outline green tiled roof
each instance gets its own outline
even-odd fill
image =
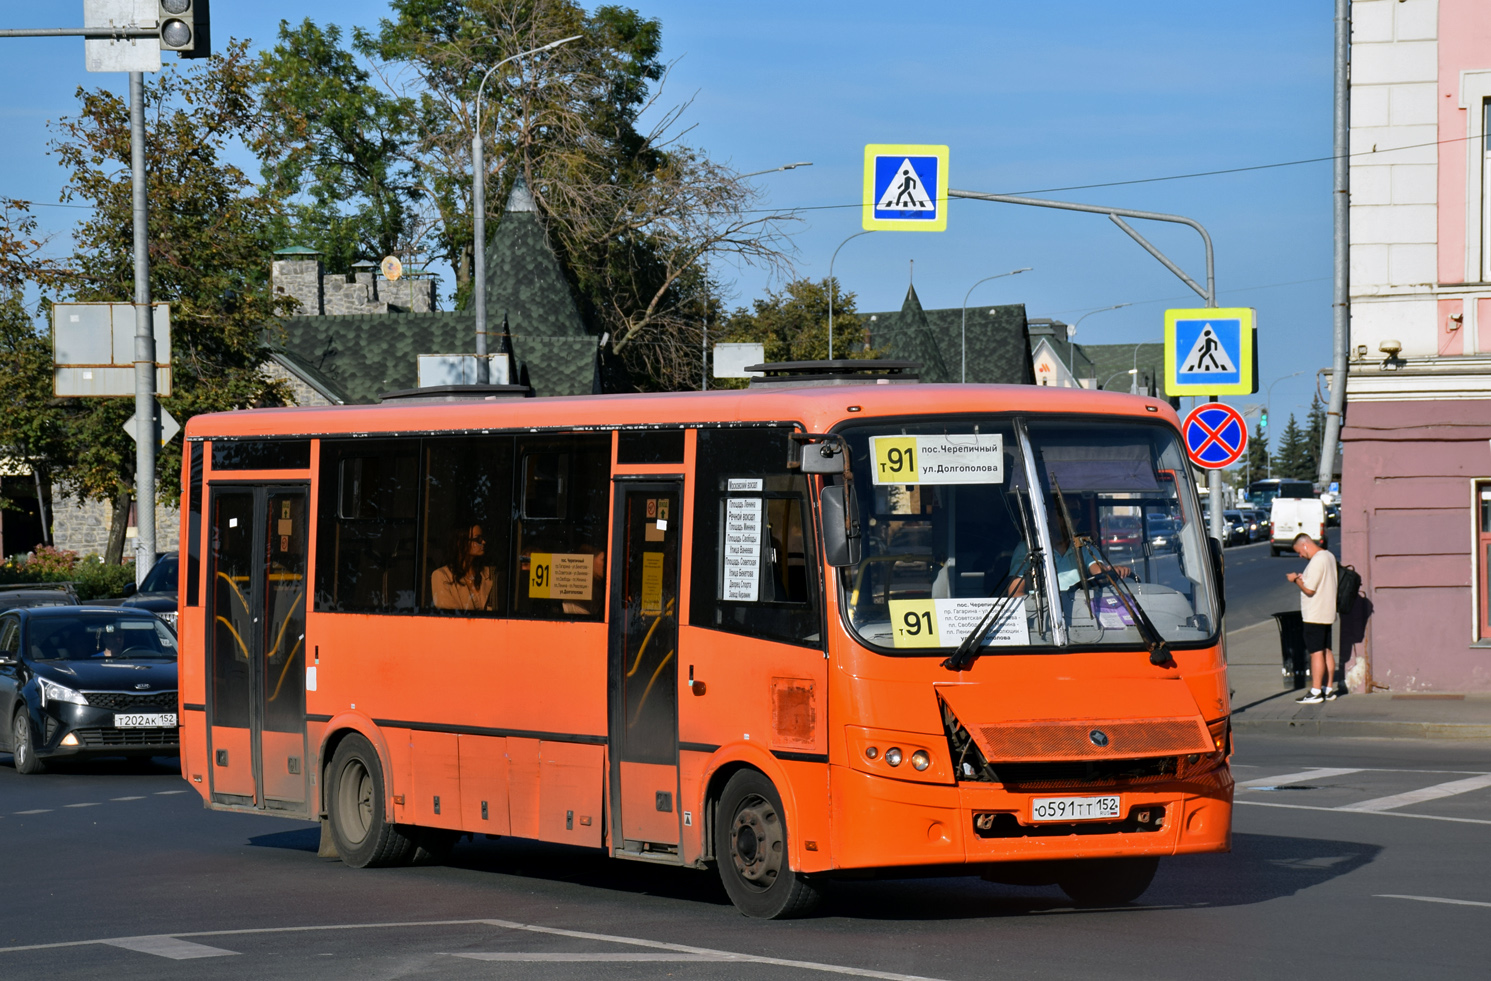
[[[519,180],[510,195],[508,205],[486,250],[488,323],[500,325],[505,315],[514,334],[542,335],[548,337],[577,337],[598,335],[582,317],[572,289],[552,248],[540,217],[524,184]]]
[[[887,359],[917,361],[924,365],[919,377],[926,382],[959,382],[962,378],[963,308],[925,310],[912,286],[899,313],[860,313],[861,322],[868,326],[872,346],[883,349]],[[971,383],[1034,384],[1034,376],[1023,303],[1010,305],[969,307],[967,311],[967,381]]]
[[[1155,392],[1163,396],[1164,345],[1160,343],[1078,345],[1094,363],[1094,375],[1100,388],[1126,392],[1130,390],[1129,370],[1137,366],[1140,372],[1141,391],[1148,392],[1147,382],[1153,379]]]

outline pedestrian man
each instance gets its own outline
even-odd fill
[[[1288,572],[1286,578],[1300,589],[1305,648],[1309,652],[1311,661],[1312,686],[1309,692],[1296,699],[1298,703],[1313,704],[1335,699],[1334,662],[1331,647],[1331,629],[1336,616],[1337,584],[1337,569],[1334,556],[1303,532],[1294,538],[1293,550],[1308,563],[1303,573]]]

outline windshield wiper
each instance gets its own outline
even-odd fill
[[[941,666],[953,671],[961,671],[970,666],[978,654],[984,640],[1003,612],[1012,607],[1014,598],[1004,595],[1016,578],[1026,578],[1039,588],[1036,578],[1036,569],[1043,569],[1043,556],[1038,544],[1033,542],[1023,500],[1017,489],[1015,495],[1020,519],[1027,549],[1027,554],[1024,565],[1018,570],[1012,569],[993,592],[994,601],[972,630],[961,642],[953,654],[941,662]]]
[[[1108,580],[1149,650],[1149,660],[1153,665],[1162,666],[1174,663],[1167,643],[1149,618],[1123,578],[1117,572],[1104,554],[1095,547],[1090,537],[1076,535],[1063,492],[1053,474],[1050,481],[1059,506],[1059,514],[1071,546],[1075,551],[1075,558],[1089,614],[1096,617],[1096,612],[1092,607],[1087,575],[1087,562],[1084,557],[1084,548],[1103,569],[1102,575]]]

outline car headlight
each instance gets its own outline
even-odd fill
[[[40,679],[41,704],[44,706],[50,701],[64,702],[84,705],[88,704],[87,699],[79,692],[46,679]]]

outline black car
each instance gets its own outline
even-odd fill
[[[39,583],[17,584],[0,586],[0,611],[23,608],[72,605],[77,605],[78,599],[73,583]]]
[[[121,607],[144,609],[156,614],[175,627],[178,610],[178,554],[174,552],[163,553],[146,575],[139,587],[120,603]]]
[[[179,751],[177,704],[177,650],[174,629],[146,610],[73,606],[15,610],[0,614],[0,748],[11,752],[18,773],[39,773],[49,758],[176,755]]]
[[[1224,510],[1223,514],[1224,520],[1223,525],[1225,538],[1223,544],[1228,547],[1239,544],[1245,544],[1249,543],[1248,522],[1240,510]]]

